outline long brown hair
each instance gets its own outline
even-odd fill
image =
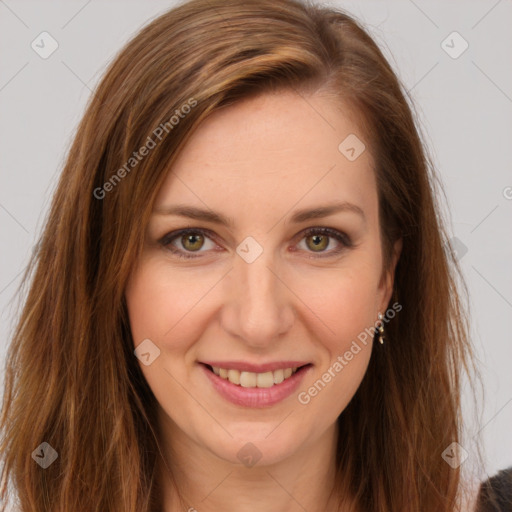
[[[30,285],[8,353],[1,423],[2,497],[6,501],[10,481],[23,512],[116,511],[147,512],[161,508],[157,469],[160,454],[155,418],[156,403],[135,358],[123,295],[126,281],[141,250],[146,225],[157,192],[176,156],[203,120],[213,112],[246,97],[282,88],[304,95],[322,91],[355,107],[363,122],[366,141],[375,162],[385,269],[389,268],[394,240],[403,237],[402,253],[396,269],[393,297],[404,308],[386,327],[386,345],[374,352],[360,388],[339,418],[338,481],[345,483],[361,512],[454,512],[461,489],[460,467],[453,469],[440,456],[446,447],[461,437],[460,391],[462,371],[470,372],[473,356],[468,337],[468,318],[463,298],[467,293],[457,261],[446,245],[445,221],[436,202],[441,188],[416,126],[410,99],[377,45],[357,21],[340,10],[292,0],[191,0],[162,15],[143,28],[113,61],[89,102],[66,161],[38,248],[24,278]],[[32,454],[46,441],[59,455],[45,470],[36,463]]]

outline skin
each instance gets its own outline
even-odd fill
[[[392,270],[381,281],[382,259],[376,184],[369,147],[354,161],[349,161],[337,147],[351,132],[363,139],[355,112],[336,106],[332,98],[316,94],[303,98],[293,92],[283,91],[251,98],[212,114],[189,140],[159,192],[147,230],[146,247],[126,287],[126,299],[135,347],[148,337],[162,352],[150,365],[139,365],[159,404],[159,426],[164,455],[189,508],[201,511],[321,511],[334,508],[328,499],[334,480],[337,419],[357,390],[366,371],[372,348],[372,337],[351,360],[307,405],[298,402],[297,393],[307,390],[354,342],[390,305],[395,266],[401,250],[401,241],[397,242]],[[314,364],[296,393],[277,404],[264,408],[249,408],[230,404],[214,390],[197,361],[211,360],[240,360],[258,363],[299,359]],[[233,228],[156,212],[177,203],[211,209],[233,219]],[[319,207],[340,199],[361,207],[366,220],[349,210],[294,225],[288,221],[297,209]],[[170,232],[189,227],[209,229],[212,233],[190,244],[179,235],[171,243],[176,250],[199,256],[194,259],[180,259],[158,241]],[[352,248],[320,233],[320,248],[315,249],[315,234],[306,237],[302,232],[308,227],[330,227],[350,236]],[[264,250],[253,263],[248,263],[236,253],[237,246],[251,235]],[[236,453],[250,441],[262,455],[254,467],[242,465]],[[188,510],[179,507],[168,477],[162,469],[165,511]]]

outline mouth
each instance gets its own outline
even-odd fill
[[[277,365],[282,367],[273,369],[263,368],[267,371],[255,372],[247,371],[247,365],[241,365],[234,363],[223,363],[219,366],[207,363],[199,363],[208,382],[219,396],[231,403],[242,407],[257,408],[270,407],[290,397],[298,388],[309,370],[314,366],[310,363],[288,366],[289,363]],[[227,365],[232,366],[237,366],[240,368],[226,368]]]
[[[270,388],[276,386],[289,379],[294,375],[307,367],[311,366],[310,363],[299,366],[293,366],[260,372],[245,371],[233,368],[226,368],[202,363],[208,370],[223,379],[228,381],[234,385],[246,388]]]

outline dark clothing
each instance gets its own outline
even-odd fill
[[[480,487],[477,502],[476,512],[512,512],[512,467],[510,467],[497,473],[497,474],[483,482]]]

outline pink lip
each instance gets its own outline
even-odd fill
[[[216,390],[223,398],[236,405],[247,407],[260,408],[273,405],[283,400],[291,395],[298,387],[306,374],[312,366],[310,365],[300,369],[290,377],[281,383],[268,388],[244,388],[218,376],[211,371],[205,364],[200,364],[204,372]],[[227,369],[235,369],[224,366],[220,366]]]
[[[269,371],[273,371],[281,369],[300,367],[309,364],[309,361],[284,361],[272,362],[264,364],[256,364],[239,361],[200,361],[203,364],[225,369],[235,369],[240,371],[244,371],[256,373],[263,373]]]

